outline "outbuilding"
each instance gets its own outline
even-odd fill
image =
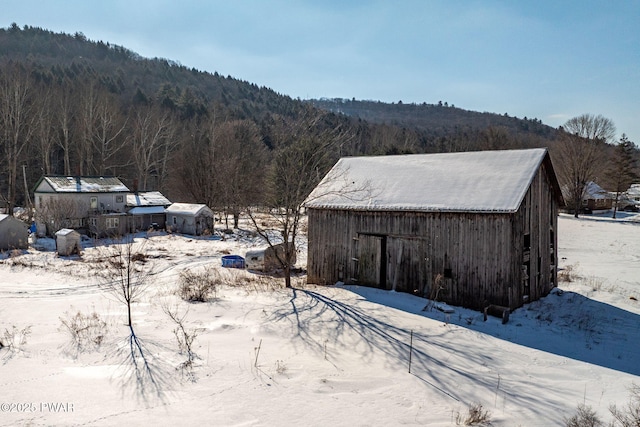
[[[60,230],[55,233],[56,241],[56,249],[59,256],[69,256],[75,254],[80,255],[82,247],[81,244],[81,235],[76,231],[72,229],[65,228]]]
[[[311,193],[305,204],[308,214],[308,283],[331,284],[339,281],[405,292],[455,305],[482,310],[492,305],[513,309],[547,295],[557,282],[557,211],[564,203],[551,160],[546,148],[535,149],[342,158]]]
[[[284,260],[284,251],[285,247],[283,243],[275,245],[247,251],[245,256],[246,268],[250,270],[269,272],[282,268],[281,264],[278,260],[278,255]],[[290,263],[294,264],[296,263],[295,251],[294,256]]]
[[[3,251],[15,249],[24,249],[28,248],[28,239],[29,231],[28,233],[29,225],[12,216],[5,214],[0,214],[0,251]]]
[[[142,230],[157,229],[164,229],[166,218],[165,209],[172,204],[161,192],[154,191],[148,192],[137,192],[133,194],[128,194],[126,198],[126,206],[129,217],[129,231],[134,232]]]
[[[214,216],[213,211],[204,204],[174,203],[165,209],[166,219],[166,225],[167,229],[175,232],[193,235],[200,235],[206,232],[213,233]]]

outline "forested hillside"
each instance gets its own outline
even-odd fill
[[[321,177],[339,156],[476,150],[547,146],[554,140],[556,131],[535,119],[520,119],[503,114],[477,113],[446,105],[386,103],[342,99],[302,101],[233,77],[194,69],[163,58],[144,58],[124,47],[87,39],[82,33],[66,34],[16,24],[0,31],[0,207],[22,206],[29,202],[27,195],[43,174],[78,175],[117,175],[131,188],[162,191],[173,201],[199,201],[215,208],[236,210],[242,205],[260,203],[274,159],[295,147],[325,151],[323,164],[317,166],[313,176]]]
[[[384,123],[413,128],[433,138],[445,137],[461,133],[473,134],[491,128],[500,128],[514,138],[536,136],[544,140],[554,139],[555,129],[543,124],[539,119],[525,117],[521,119],[510,116],[506,113],[502,115],[486,112],[477,112],[462,109],[441,101],[436,104],[421,103],[421,104],[399,102],[390,104],[377,101],[353,100],[337,98],[332,99],[323,98],[308,101],[313,105],[323,109],[363,119],[373,123]]]

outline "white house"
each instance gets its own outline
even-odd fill
[[[126,221],[122,218],[126,211],[126,196],[130,190],[116,177],[57,176],[43,176],[37,183],[34,191],[35,207],[50,234],[61,228],[71,228],[89,232],[96,235],[117,234],[123,235],[126,231]]]
[[[174,203],[165,209],[166,219],[166,229],[181,233],[195,235],[200,235],[208,231],[213,232],[214,214],[212,210],[203,204]]]

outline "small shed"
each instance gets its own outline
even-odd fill
[[[63,256],[68,256],[74,254],[81,254],[81,234],[74,230],[65,228],[60,230],[55,233],[56,239],[56,248],[58,255]]]
[[[282,242],[281,244],[253,250],[247,251],[245,256],[246,266],[247,269],[252,270],[268,272],[282,267],[278,260],[277,255],[284,259],[284,245]],[[292,262],[296,263],[295,253]]]
[[[214,216],[213,211],[204,204],[174,203],[165,209],[166,219],[166,227],[172,231],[192,235],[201,235],[208,231],[213,233]]]
[[[29,225],[12,216],[5,214],[0,214],[0,250],[23,249],[28,248],[28,235]]]

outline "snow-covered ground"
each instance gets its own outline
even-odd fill
[[[98,285],[98,273],[105,267],[97,261],[106,249],[104,245],[86,247],[82,257],[57,257],[44,240],[25,254],[0,260],[0,341],[6,329],[13,338],[13,348],[0,350],[0,426],[29,425],[126,425],[299,426],[456,425],[457,415],[466,416],[469,406],[478,403],[491,413],[492,426],[558,426],[582,403],[592,407],[607,421],[609,404],[625,405],[631,384],[640,383],[640,215],[619,214],[624,217],[614,221],[601,216],[560,216],[558,233],[562,272],[572,278],[549,296],[515,311],[506,325],[492,316],[485,322],[481,313],[458,308],[450,315],[437,310],[422,311],[428,301],[410,295],[354,286],[319,287],[306,285],[301,277],[293,290],[251,272],[221,268],[221,255],[243,253],[261,243],[251,236],[221,240],[164,234],[140,236],[153,277],[142,301],[133,305],[134,326],[148,366],[133,366],[125,306]],[[214,266],[232,286],[221,287],[215,299],[205,303],[186,303],[175,295],[181,272]],[[87,315],[94,313],[107,324],[105,337],[100,346],[77,350],[61,323],[79,311]],[[176,309],[188,331],[197,333],[193,346],[197,356],[193,369],[178,369],[187,357],[179,352],[175,324],[162,308]],[[304,267],[306,256],[303,246],[298,265]],[[30,331],[21,344],[20,331]]]

